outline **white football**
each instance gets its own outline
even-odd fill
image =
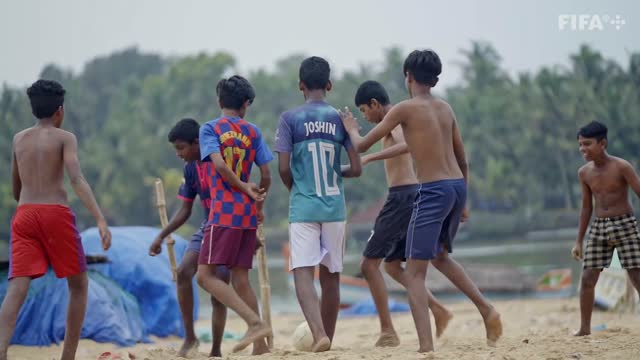
[[[303,351],[307,351],[307,352],[312,350],[313,341],[313,337],[309,327],[306,321],[304,321],[298,325],[293,334],[292,341],[293,345],[296,350]]]

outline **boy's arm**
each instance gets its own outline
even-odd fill
[[[149,255],[153,256],[157,255],[161,253],[161,246],[165,238],[183,225],[189,218],[192,212],[193,201],[187,201],[183,200],[180,209],[174,215],[171,219],[169,223],[165,228],[161,230],[152,243],[149,250]]]
[[[278,160],[279,166],[278,166],[280,178],[287,189],[290,191],[292,187],[293,183],[293,179],[290,166],[290,158],[291,154],[287,152],[278,152]]]
[[[394,140],[395,144],[387,148],[375,153],[369,154],[362,156],[362,165],[365,165],[373,161],[383,160],[391,158],[408,153],[408,147],[405,141],[401,127],[396,127],[391,133]]]
[[[263,200],[263,190],[258,188],[257,184],[243,182],[227,165],[219,151],[218,153],[209,154],[216,171],[227,183],[243,192],[253,199],[257,201]]]
[[[578,175],[582,191],[582,205],[580,215],[579,229],[576,244],[572,250],[572,256],[578,260],[582,260],[582,255],[583,241],[592,213],[592,193],[589,187],[584,180],[584,169],[579,169]]]
[[[342,177],[346,178],[355,177],[360,177],[362,170],[362,166],[360,157],[358,153],[353,146],[349,146],[351,147],[347,147],[347,152],[350,162],[350,166],[346,167],[341,167],[342,173]]]
[[[368,133],[363,138],[359,133],[359,126],[356,120],[351,113],[347,106],[345,108],[345,112],[338,111],[346,129],[349,134],[351,142],[358,153],[366,152],[371,146],[388,134],[400,123],[403,116],[404,106],[400,103],[392,108],[385,116],[383,120],[378,124]]]
[[[466,183],[468,184],[468,162],[467,164],[462,138],[457,125],[457,122],[454,115],[453,120],[453,148],[455,157],[458,164],[460,168]]]
[[[271,177],[270,170],[268,164],[264,164],[259,167],[261,176],[259,188],[263,190],[264,197],[265,199],[271,184]],[[256,204],[258,215],[258,223],[262,223],[264,219],[264,215],[263,211],[264,205],[264,201],[257,201]]]
[[[625,161],[623,165],[623,174],[625,179],[636,195],[640,198],[640,178],[633,167],[630,163]]]
[[[12,189],[14,198],[18,203],[20,199],[21,188],[22,186],[18,168],[17,161],[15,153],[15,150],[13,150],[12,151]],[[15,149],[15,141],[14,143],[14,149]]]
[[[108,228],[107,223],[96,201],[93,193],[89,185],[86,181],[81,170],[77,154],[77,140],[74,134],[70,133],[66,133],[63,142],[63,162],[70,180],[73,189],[84,205],[89,211],[96,221],[102,241],[103,250],[107,250],[111,244],[111,234]]]

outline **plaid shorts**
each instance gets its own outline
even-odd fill
[[[586,269],[598,269],[609,267],[613,254],[614,249],[617,249],[618,254],[622,267],[626,269],[633,268],[640,268],[640,235],[637,224],[636,217],[632,214],[618,216],[607,218],[596,218],[593,222],[589,231],[589,237],[586,247],[583,266]]]

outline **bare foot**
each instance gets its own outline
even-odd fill
[[[420,347],[418,350],[418,353],[423,353],[432,352],[434,351],[433,347],[428,348],[424,348]]]
[[[264,339],[272,334],[272,330],[269,326],[262,322],[249,327],[242,339],[233,347],[232,352],[235,353],[241,351],[251,344],[261,339]]]
[[[197,339],[189,341],[185,340],[185,341],[179,350],[177,356],[179,357],[183,357],[187,358],[193,355],[197,350],[200,344],[198,340]]]
[[[486,330],[487,344],[490,346],[495,346],[497,341],[502,335],[502,325],[500,315],[496,310],[492,308],[488,315],[484,317],[484,321]]]
[[[579,330],[573,333],[573,336],[586,336],[591,334],[592,333],[588,330],[579,329]]]
[[[448,325],[448,324],[453,317],[452,313],[448,311],[443,312],[445,313],[439,313],[437,316],[434,312],[435,323],[436,329],[436,338],[440,338],[446,329]]]
[[[400,345],[400,341],[395,331],[388,331],[386,332],[381,332],[379,338],[375,344],[376,347],[395,347]]]
[[[331,346],[331,342],[329,338],[327,337],[323,337],[314,344],[312,348],[312,352],[322,352],[327,351],[329,350]]]
[[[270,350],[268,346],[265,341],[266,340],[261,340],[259,341],[254,343],[253,348],[252,355],[261,355],[266,353],[270,353]]]
[[[216,349],[212,349],[209,354],[209,357],[222,357],[222,354],[220,348]]]

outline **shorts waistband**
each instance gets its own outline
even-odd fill
[[[629,213],[627,214],[610,217],[596,217],[595,220],[598,221],[615,221],[620,220],[635,219],[635,215],[633,213]]]
[[[23,210],[36,209],[54,209],[67,210],[71,210],[69,206],[60,204],[46,204],[31,203],[27,204],[23,204],[19,205],[18,206],[16,210],[25,209]]]
[[[420,188],[418,184],[407,184],[409,185],[404,185],[389,187],[388,191],[389,193],[393,193],[409,191],[416,191]]]
[[[464,178],[458,178],[456,179],[445,179],[422,183],[418,187],[423,188],[441,185],[449,185],[466,184]]]

